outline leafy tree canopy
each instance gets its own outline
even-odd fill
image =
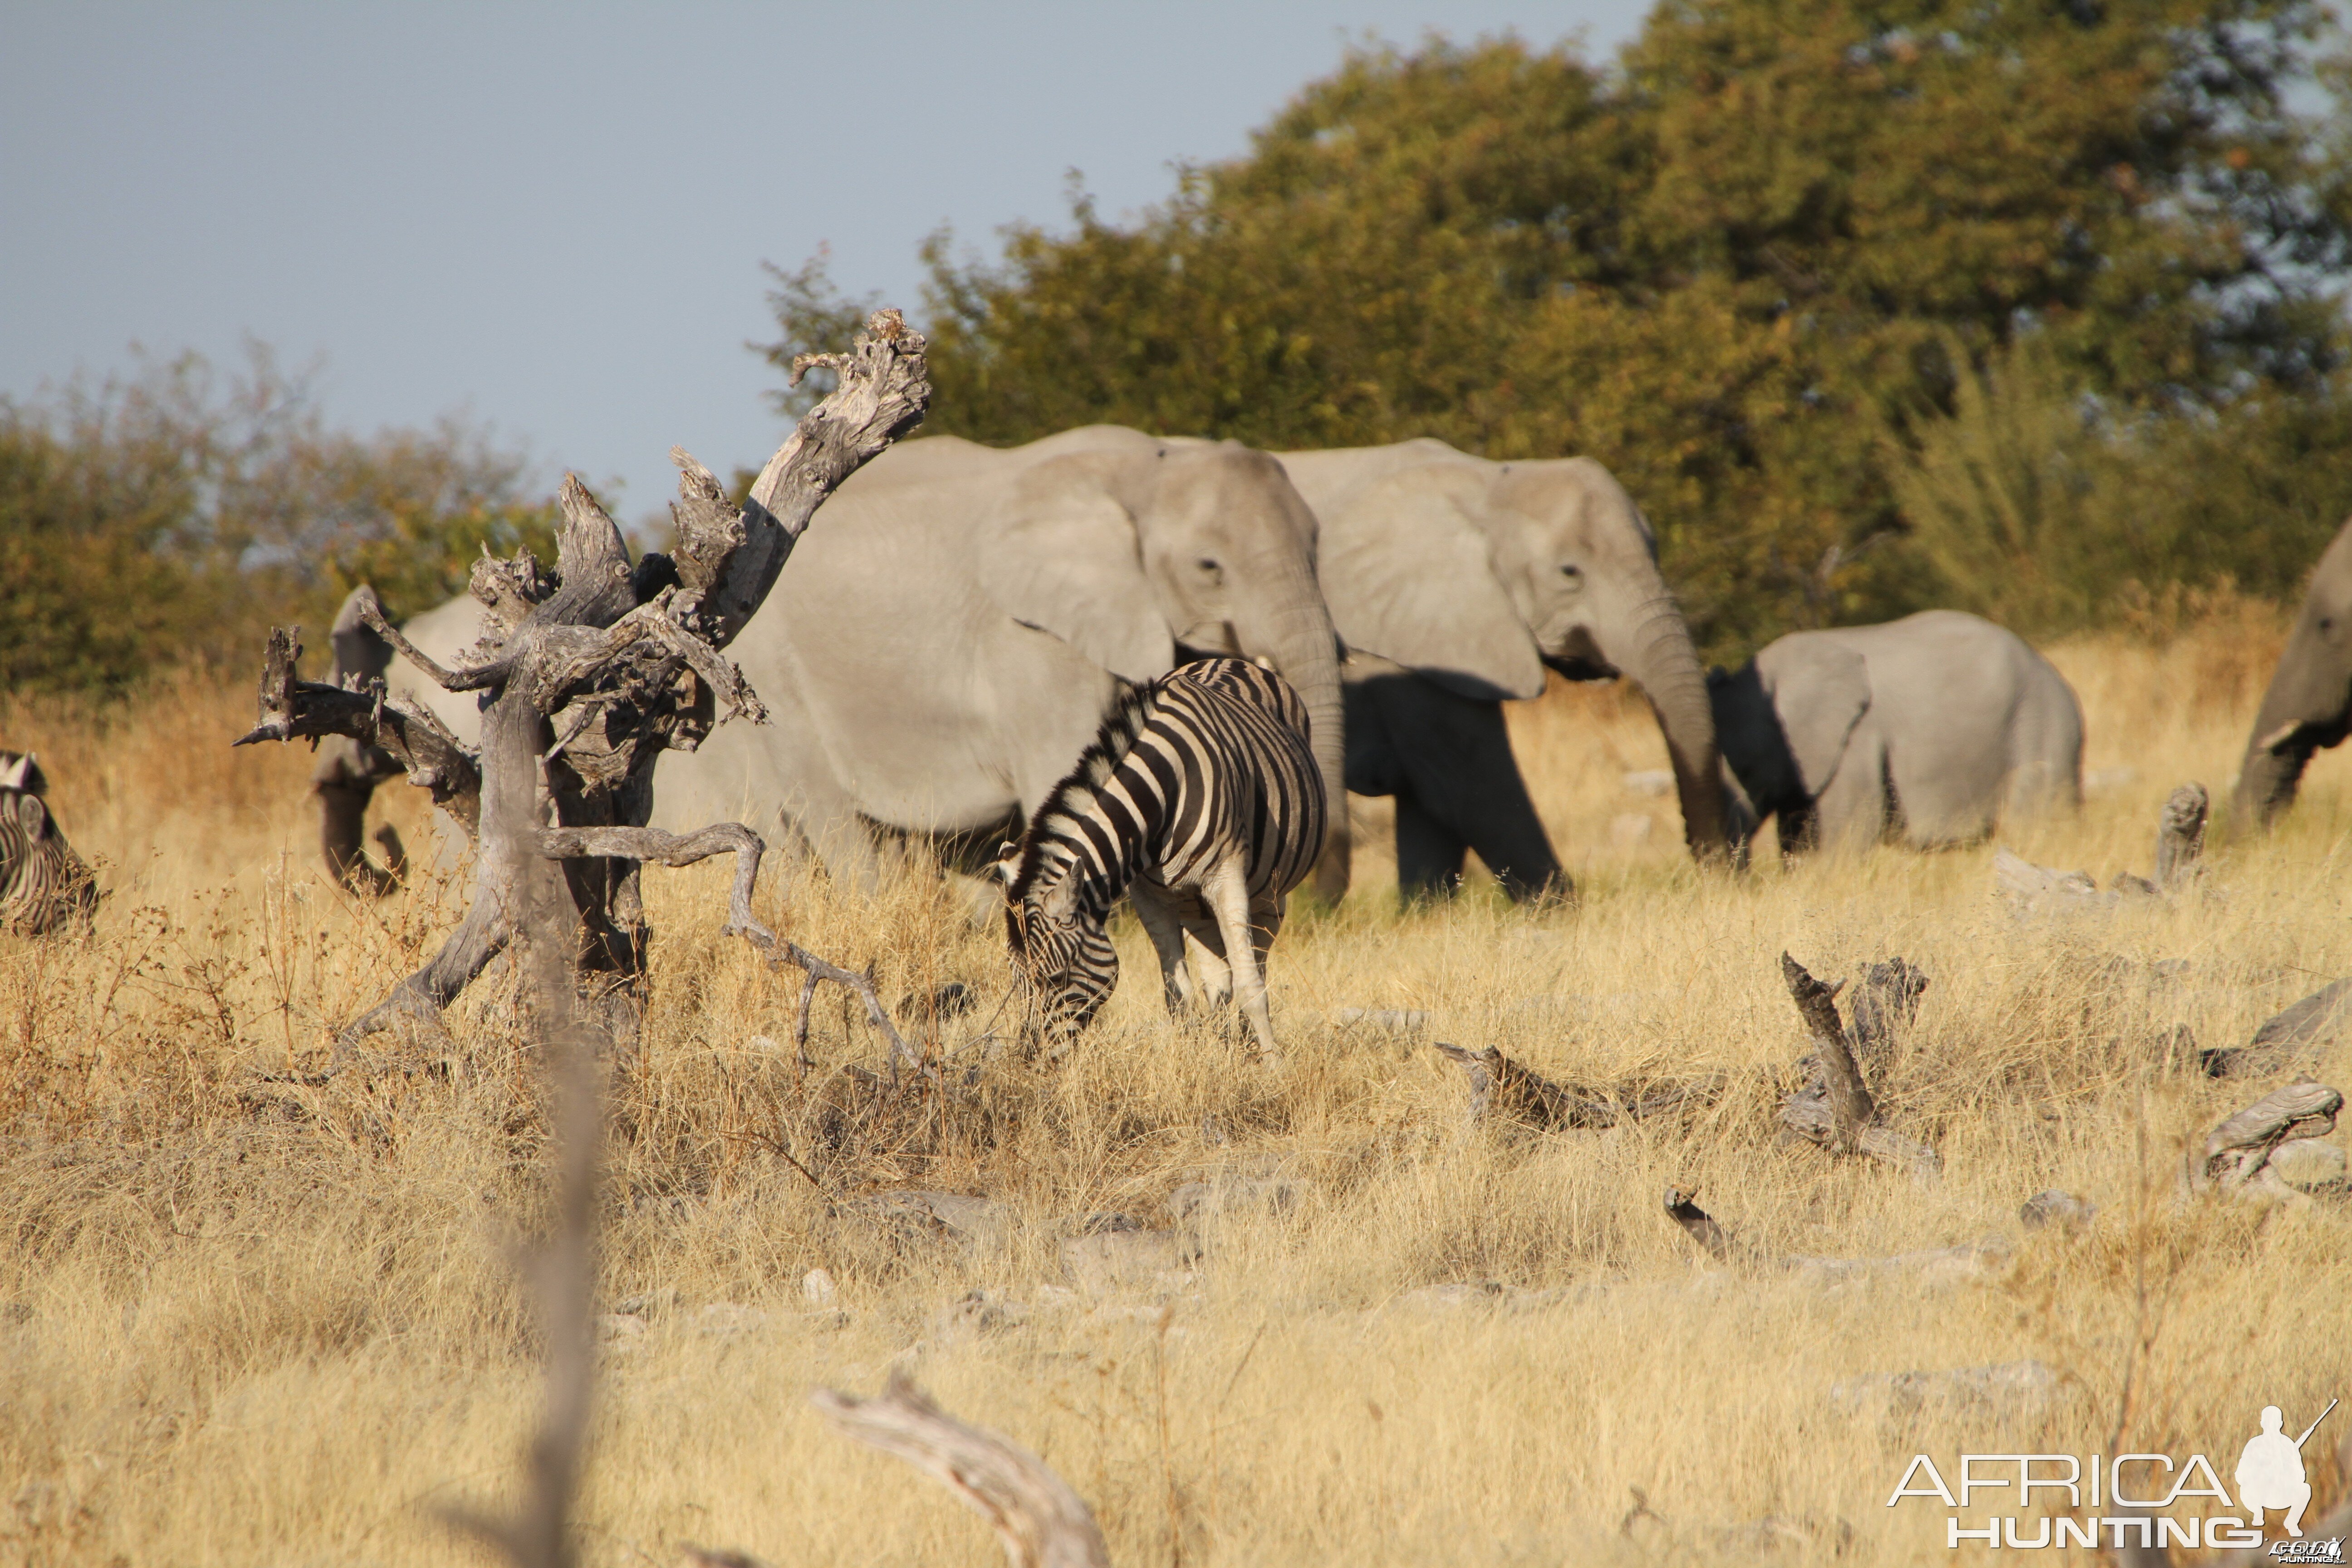
[[[1718,651],[1750,647],[1790,625],[1874,617],[1948,595],[1934,553],[1912,548],[1891,471],[1916,457],[1925,427],[1961,417],[1965,382],[2024,339],[2090,419],[2168,452],[2145,421],[2227,418],[2242,405],[2308,439],[2279,399],[2329,399],[2346,334],[2333,294],[2352,242],[2345,158],[2289,94],[2313,79],[2323,10],[2307,0],[1663,0],[1613,69],[1512,39],[1360,51],[1297,95],[1235,163],[1186,171],[1168,205],[1121,226],[1077,198],[1065,231],[1015,226],[997,259],[956,262],[943,236],[929,246],[936,428],[1004,444],[1098,420],[1278,448],[1381,443],[1427,434],[1493,458],[1593,454],[1623,478],[1659,529],[1662,556],[1701,633]],[[774,296],[786,359],[848,307],[827,288],[819,258]]]
[[[316,647],[340,598],[359,581],[373,581],[395,616],[415,613],[462,591],[481,547],[506,554],[523,543],[551,559],[554,506],[523,498],[527,465],[459,423],[362,437],[327,429],[301,386],[258,350],[247,374],[224,380],[194,355],[157,366],[127,382],[77,385],[39,403],[0,402],[0,690],[117,695],[163,662],[215,657],[248,658],[268,624],[297,620],[313,628]]]

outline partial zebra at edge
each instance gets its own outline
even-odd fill
[[[46,807],[47,779],[33,754],[0,751],[0,928],[32,935],[47,934],[69,921],[87,921],[95,910],[100,897],[89,869],[71,849]]]

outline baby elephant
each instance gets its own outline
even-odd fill
[[[2016,635],[1973,615],[1937,609],[1879,626],[1792,633],[1771,643],[1738,672],[1711,671],[1709,688],[1738,844],[1743,847],[1764,816],[1777,815],[1783,852],[1830,845],[1853,847],[1888,838],[1927,848],[1983,839],[2004,814],[2079,805],[2083,720],[2075,693],[2050,663]]]

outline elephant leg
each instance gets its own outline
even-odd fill
[[[1171,1016],[1191,1011],[1198,1002],[1194,983],[1186,964],[1184,926],[1175,900],[1167,889],[1140,877],[1130,888],[1129,898],[1152,944],[1162,972],[1165,1003]]]
[[[1233,971],[1235,998],[1257,1044],[1262,1060],[1268,1066],[1279,1066],[1263,973],[1257,962],[1258,940],[1254,931],[1245,863],[1242,855],[1236,852],[1213,869],[1204,882],[1202,896],[1215,917],[1225,957]]]
[[[1408,675],[1374,683],[1406,786],[1398,791],[1401,883],[1405,852],[1405,800],[1408,793],[1423,814],[1475,851],[1514,902],[1573,890],[1537,814],[1512,751],[1500,703],[1460,697],[1420,677]],[[1438,845],[1432,841],[1421,864],[1426,868]]]
[[[1395,840],[1400,895],[1410,900],[1449,897],[1458,889],[1469,846],[1465,839],[1421,805],[1416,796],[1402,793],[1394,797]]]
[[[1885,743],[1874,735],[1855,734],[1837,771],[1811,806],[1818,823],[1814,836],[1817,845],[1834,850],[1859,851],[1882,841],[1901,826],[1901,804],[1889,784]]]

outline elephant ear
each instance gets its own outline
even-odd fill
[[[1486,536],[1465,509],[1483,502],[1486,477],[1469,464],[1433,464],[1405,469],[1357,489],[1318,519],[1318,573],[1336,630],[1349,647],[1391,658],[1460,695],[1484,700],[1534,697],[1543,690],[1545,675],[1533,637],[1493,570]]]
[[[996,505],[987,513],[980,554],[982,584],[991,600],[1015,620],[1060,639],[1119,676],[1138,683],[1166,674],[1174,665],[1173,639],[1142,564],[1134,519],[1108,485],[1101,462],[1084,457],[1046,460],[1008,480]]]
[[[1818,799],[1835,774],[1857,725],[1873,702],[1866,662],[1861,655],[1820,637],[1798,634],[1779,640],[1758,655],[1755,664],[1785,735],[1806,797]]]

